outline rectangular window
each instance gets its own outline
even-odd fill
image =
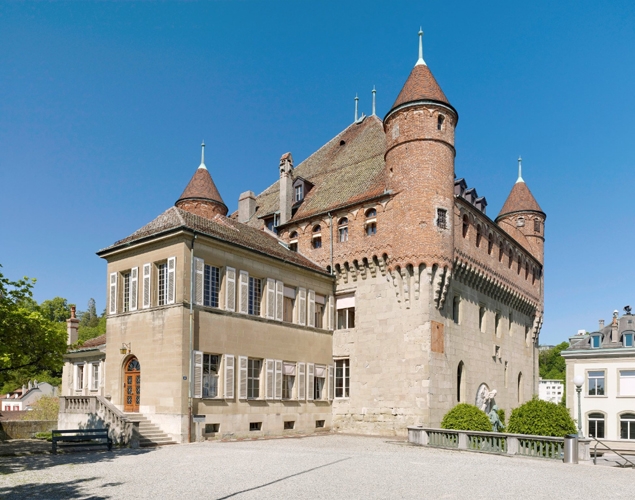
[[[84,366],[85,365],[81,364],[80,365],[76,365],[77,367],[77,374],[75,388],[77,390],[83,390],[84,386]]]
[[[91,384],[91,389],[94,390],[98,390],[99,388],[99,363],[94,363],[90,365],[92,369]]]
[[[260,398],[260,377],[262,366],[262,360],[249,358],[248,360],[247,387],[247,398],[251,399]]]
[[[301,185],[299,185],[295,187],[295,202],[301,201],[303,198],[303,186]]]
[[[352,308],[338,309],[337,314],[338,329],[345,329],[354,328],[355,324],[355,309],[353,306]]]
[[[623,336],[623,346],[626,347],[633,347],[633,334],[631,333],[624,333]]]
[[[325,421],[323,420],[316,420],[316,428],[323,428],[325,425]]]
[[[629,413],[620,416],[620,439],[627,439],[631,440],[635,439],[635,414]]]
[[[485,315],[485,307],[480,305],[479,310],[479,330],[484,333],[485,325],[485,321],[484,323]]]
[[[460,316],[460,297],[456,295],[453,299],[453,308],[452,312],[453,316],[453,320],[455,324],[459,324]]]
[[[262,426],[262,422],[250,422],[250,431],[260,431]]]
[[[323,365],[315,365],[314,370],[314,381],[313,400],[321,400],[326,398],[326,394],[325,391],[326,387],[325,383],[326,381],[327,367]]]
[[[296,364],[288,362],[283,362],[282,375],[282,399],[293,399],[293,391],[295,382],[296,368]]]
[[[442,229],[447,229],[447,210],[445,209],[438,208],[437,211],[437,226]]]
[[[219,373],[220,361],[220,356],[213,354],[203,354],[203,378],[202,382],[203,386],[203,398],[216,398],[218,395]]]
[[[350,363],[349,359],[335,360],[335,398],[349,398],[350,374]]]
[[[539,233],[541,228],[541,224],[539,219],[534,219],[534,231]]]
[[[588,418],[588,436],[596,438],[601,439],[605,438],[605,426],[604,415],[597,413],[593,414],[590,414]]]
[[[211,307],[219,307],[220,274],[220,269],[217,267],[206,265],[204,267],[204,296],[203,305]]]
[[[324,314],[325,304],[317,302],[317,297],[316,295],[315,312],[315,327],[318,328],[323,328],[323,318]]]
[[[635,370],[619,370],[619,390],[620,396],[635,396]]]
[[[289,297],[285,296],[284,299],[284,312],[283,321],[291,323],[293,322],[293,313],[295,301],[294,298]]]
[[[284,430],[290,430],[294,429],[294,427],[295,421],[284,421]]]
[[[167,263],[157,264],[158,276],[158,304],[159,306],[167,304]]]
[[[501,318],[500,313],[496,313],[495,318],[495,333],[497,337],[500,337],[500,320]]]
[[[248,294],[248,314],[260,316],[261,295],[262,281],[258,278],[249,277]]]
[[[373,236],[375,235],[377,230],[376,224],[375,222],[371,222],[366,224],[366,235],[369,236]]]
[[[605,371],[589,371],[587,375],[588,379],[588,396],[601,396],[605,395]]]
[[[340,226],[338,232],[339,230],[339,242],[344,242],[348,241],[348,227],[346,226]]]
[[[595,335],[591,337],[591,344],[593,348],[600,348],[601,346],[601,336],[599,335]]]
[[[127,312],[131,309],[129,308],[130,302],[130,272],[125,272],[127,273],[122,273],[123,283],[123,311]]]

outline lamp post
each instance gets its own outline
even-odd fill
[[[573,378],[573,382],[576,387],[576,390],[578,398],[578,437],[583,439],[582,424],[581,400],[582,387],[584,383],[584,376],[578,375]]]

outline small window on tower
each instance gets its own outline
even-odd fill
[[[480,225],[477,226],[477,227],[476,246],[479,247],[482,239],[482,230]]]
[[[313,249],[317,249],[322,247],[321,230],[321,225],[317,225],[313,227],[312,243]]]
[[[442,229],[447,229],[447,210],[445,209],[438,208],[437,211],[437,226],[441,228]]]
[[[540,233],[541,229],[541,225],[540,220],[536,218],[535,220],[534,218],[534,231],[538,233]]]
[[[437,128],[438,130],[442,130],[443,128],[443,124],[445,119],[444,115],[440,114],[438,115]]]
[[[517,218],[517,227],[524,227],[525,225],[525,218],[521,216]]]
[[[339,220],[338,226],[339,242],[343,243],[344,242],[348,241],[348,220],[345,216]]]
[[[462,234],[464,238],[466,237],[468,232],[469,226],[469,219],[467,214],[464,214],[463,217],[463,221]]]
[[[376,219],[377,214],[375,208],[370,208],[372,209],[367,210],[365,215],[366,215],[365,227],[366,235],[371,236],[375,235],[377,230]]]
[[[295,230],[290,235],[289,249],[293,251],[297,252],[298,248],[298,234]]]

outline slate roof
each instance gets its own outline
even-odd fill
[[[531,211],[544,213],[540,207],[524,181],[520,181],[515,183],[497,218],[497,219],[506,214],[522,211]]]
[[[431,100],[440,102],[445,104],[451,106],[447,98],[434,77],[428,66],[424,64],[419,64],[414,67],[405,83],[392,108],[394,109],[400,105],[410,102],[424,100]]]
[[[633,332],[635,335],[635,319],[631,314],[626,314],[618,319],[618,342],[611,342],[612,323],[610,322],[605,327],[598,331],[583,335],[572,337],[570,338],[571,344],[564,352],[571,351],[587,350],[597,351],[604,348],[617,349],[625,349],[632,351],[633,347],[624,347],[622,343],[622,334],[625,332]],[[593,348],[591,345],[591,336],[599,333],[602,335],[600,348]]]
[[[295,221],[379,196],[385,192],[386,186],[384,173],[385,135],[382,122],[377,116],[369,116],[359,123],[353,123],[293,169],[294,178],[301,177],[315,185],[308,193],[291,220]],[[254,227],[261,227],[262,221],[258,219],[279,211],[279,180],[257,196],[256,203],[258,209],[248,224]]]
[[[208,170],[204,167],[199,167],[196,171],[177,202],[188,199],[195,199],[211,201],[222,205],[225,209],[225,213],[227,213],[227,208]]]
[[[117,241],[111,246],[96,253],[102,255],[122,245],[173,230],[182,229],[192,230],[247,249],[257,251],[278,259],[288,262],[316,271],[326,273],[325,269],[297,252],[292,251],[281,244],[278,238],[260,229],[253,228],[221,215],[217,215],[212,219],[208,219],[176,207],[171,207],[152,221],[122,240]]]

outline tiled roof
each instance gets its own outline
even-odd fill
[[[325,211],[332,210],[381,195],[385,190],[384,168],[385,136],[382,121],[375,116],[368,116],[360,123],[352,124],[297,166],[293,172],[294,178],[302,177],[315,185],[307,194],[291,221],[302,219]],[[263,222],[257,218],[279,211],[279,182],[276,182],[257,196],[256,204],[258,209],[248,224],[259,228]]]
[[[506,214],[521,211],[532,211],[544,213],[540,207],[527,186],[523,180],[519,182],[516,182],[510,193],[499,214],[497,219]]]
[[[132,242],[170,230],[180,228],[192,230],[248,249],[257,251],[278,259],[296,264],[309,269],[326,273],[325,269],[297,252],[292,251],[281,244],[278,238],[262,230],[251,227],[220,215],[216,215],[212,220],[175,207],[171,207],[155,219],[138,230],[128,237],[118,241],[110,247],[99,251],[98,255],[104,253],[121,245]]]
[[[107,335],[103,334],[99,336],[85,341],[80,347],[79,345],[79,349],[88,348],[92,348],[101,346],[106,344],[106,336]]]
[[[215,184],[207,168],[199,167],[196,171],[177,202],[187,199],[199,199],[212,201],[224,205],[226,214],[227,208]]]
[[[429,100],[438,101],[450,105],[448,100],[435,79],[427,65],[423,64],[419,64],[414,67],[397,98],[392,108],[396,108],[399,105],[414,101],[425,100]]]

